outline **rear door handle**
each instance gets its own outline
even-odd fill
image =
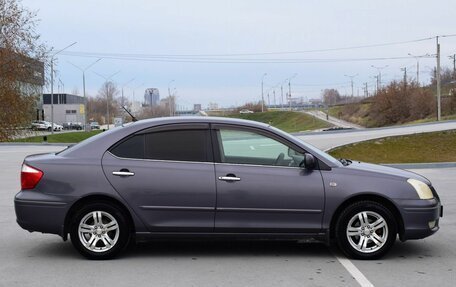
[[[241,178],[234,176],[222,176],[218,177],[219,180],[224,181],[240,181],[241,179]]]
[[[127,170],[123,170],[119,171],[115,171],[111,173],[114,175],[117,176],[133,176],[136,174],[133,172],[131,172]]]

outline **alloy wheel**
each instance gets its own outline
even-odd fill
[[[372,253],[382,248],[385,244],[388,238],[388,226],[386,220],[378,213],[371,211],[363,211],[356,214],[349,220],[346,231],[347,238],[351,246],[356,250],[363,253]]]
[[[92,211],[84,216],[79,223],[78,229],[79,239],[83,246],[90,251],[99,253],[108,251],[115,246],[119,238],[119,224],[113,216],[107,212],[103,211]]]

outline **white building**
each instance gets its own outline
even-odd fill
[[[76,122],[83,123],[85,111],[84,106],[84,97],[81,96],[63,93],[64,94],[54,94],[54,99],[53,103],[54,109],[54,122],[57,124],[61,124],[69,122]],[[44,120],[51,122],[52,114],[52,107],[51,94],[43,94],[43,100]]]

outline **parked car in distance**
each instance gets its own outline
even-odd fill
[[[246,120],[211,117],[171,117],[138,121],[97,135],[57,153],[32,155],[25,158],[21,169],[21,190],[14,198],[17,223],[26,230],[60,235],[65,241],[70,234],[72,244],[83,255],[91,259],[107,259],[118,255],[131,240],[153,238],[191,238],[288,239],[301,240],[309,237],[329,243],[335,242],[347,256],[360,259],[376,259],[387,253],[399,235],[400,240],[420,239],[431,235],[439,229],[439,220],[444,211],[437,193],[429,180],[415,173],[394,168],[342,159],[338,160],[294,137],[269,125]]]
[[[238,113],[243,114],[250,114],[255,112],[252,111],[247,109],[243,109]]]
[[[98,122],[94,121],[95,122],[90,122],[90,127],[92,130],[96,129],[100,129],[100,126]]]
[[[85,127],[84,126],[81,122],[67,122],[63,123],[63,129],[68,130],[81,130]]]
[[[63,130],[63,126],[55,123],[54,122],[53,127],[54,131],[62,131]]]
[[[57,123],[51,124],[50,122],[44,121],[33,121],[31,125],[31,129],[34,130],[51,131],[52,126],[55,132],[56,131],[61,131],[63,130],[63,126],[61,125],[55,124]]]
[[[48,126],[49,127],[46,123],[47,122],[41,121],[33,121],[31,124],[31,129],[34,130],[47,130]]]

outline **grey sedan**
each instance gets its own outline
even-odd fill
[[[312,238],[329,243],[335,242],[347,256],[360,259],[374,259],[383,256],[391,247],[398,236],[402,241],[427,237],[439,230],[439,220],[443,210],[437,193],[427,179],[417,174],[402,170],[344,159],[338,160],[290,135],[270,126],[255,122],[233,119],[206,117],[180,117],[146,120],[140,121],[102,133],[58,153],[33,155],[24,159],[21,175],[21,191],[14,197],[18,225],[27,230],[60,235],[65,241],[69,234],[74,247],[83,255],[91,259],[105,259],[115,257],[133,240],[157,238],[183,238],[273,239],[296,240]]]

